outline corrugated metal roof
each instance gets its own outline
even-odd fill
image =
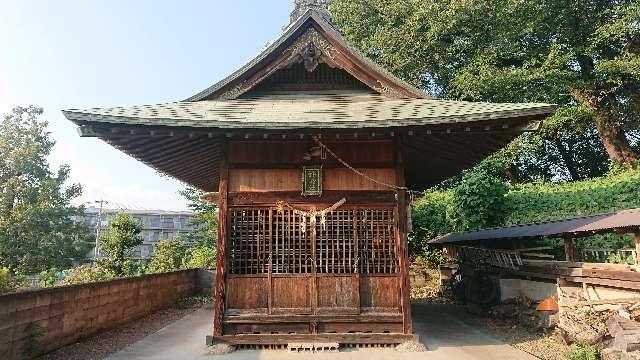
[[[553,111],[554,105],[534,103],[487,103],[423,99],[390,99],[378,94],[333,91],[331,92],[302,92],[273,94],[244,99],[217,101],[177,102],[164,104],[106,108],[95,108],[80,110],[74,109],[64,111],[64,115],[70,120],[80,125],[84,122],[95,122],[137,125],[148,125],[231,129],[235,128],[280,129],[319,128],[365,128],[432,125],[478,121],[526,116],[545,115]]]
[[[428,243],[435,244],[442,244],[488,240],[532,238],[551,237],[557,237],[566,234],[572,234],[576,236],[584,236],[596,233],[609,231],[615,229],[625,229],[634,230],[640,227],[640,208],[624,210],[613,213],[579,217],[568,219],[529,224],[518,225],[472,231],[461,233],[456,233],[443,235],[432,240]]]

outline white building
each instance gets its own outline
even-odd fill
[[[96,229],[101,233],[108,227],[109,219],[112,215],[121,212],[125,212],[131,214],[136,221],[141,225],[143,230],[140,235],[143,239],[143,244],[134,250],[134,257],[149,257],[153,255],[156,244],[161,240],[167,240],[172,239],[179,235],[186,240],[188,234],[196,230],[191,223],[194,213],[186,211],[141,210],[125,209],[100,209],[96,207],[88,207],[85,211],[84,217],[82,221],[91,228]],[[94,254],[93,248],[90,253],[90,257],[93,258]],[[101,211],[100,221],[98,227],[98,218]]]

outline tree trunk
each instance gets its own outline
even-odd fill
[[[575,181],[580,179],[580,175],[578,174],[572,154],[565,148],[560,139],[554,137],[554,142],[559,151],[560,154],[571,177],[571,180]]]
[[[611,160],[626,167],[634,167],[638,161],[638,157],[630,146],[624,132],[619,123],[615,120],[610,118],[610,115],[596,110],[593,115],[593,119],[597,129],[599,136],[608,155]]]
[[[638,161],[638,156],[631,148],[623,130],[615,114],[610,108],[616,101],[609,96],[605,96],[604,99],[599,99],[596,90],[584,90],[573,89],[572,94],[575,99],[587,106],[593,111],[593,120],[596,126],[599,137],[609,157],[613,162],[628,167],[634,167]]]

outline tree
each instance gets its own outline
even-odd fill
[[[63,165],[55,172],[51,170],[47,158],[55,143],[46,130],[48,123],[39,119],[43,109],[34,107],[16,107],[10,113],[5,114],[0,125],[0,267],[9,267],[13,272],[28,273],[36,273],[53,267],[67,268],[84,259],[91,246],[91,231],[84,224],[76,222],[74,218],[83,214],[83,208],[71,205],[71,201],[81,195],[82,189],[78,183],[65,187],[70,171],[69,166]]]
[[[215,248],[217,240],[217,228],[218,220],[217,205],[201,201],[202,191],[191,188],[186,188],[179,192],[188,202],[188,207],[195,213],[190,225],[196,229],[193,233],[188,234],[185,240],[197,246],[203,246]]]
[[[516,102],[527,101],[541,101],[559,104],[561,110],[541,134],[527,138],[531,152],[513,157],[515,168],[534,170],[533,177],[548,177],[547,172],[574,179],[601,173],[602,155],[606,154],[611,161],[631,168],[639,158],[631,145],[638,142],[638,122],[640,90],[640,4],[634,0],[477,0],[473,1],[433,0],[334,0],[330,6],[333,19],[351,41],[372,58],[399,76],[439,97],[459,100]],[[581,158],[571,157],[575,147],[579,148]],[[602,144],[592,148],[596,138]],[[594,164],[595,168],[580,169]]]
[[[158,273],[167,272],[179,269],[183,264],[187,248],[185,243],[179,236],[172,240],[163,240],[158,243],[155,248],[154,255],[149,264],[148,269],[150,273]]]
[[[136,265],[132,259],[132,253],[134,248],[142,244],[143,240],[140,236],[142,228],[129,213],[117,213],[110,218],[108,228],[100,237],[100,250],[104,257],[97,260],[96,263],[101,268],[111,277],[134,276],[136,272]]]
[[[188,268],[203,268],[210,269],[215,268],[217,251],[216,246],[218,233],[217,232],[218,219],[217,206],[214,204],[208,203],[201,200],[202,192],[192,188],[186,188],[179,193],[188,201],[188,206],[195,214],[191,223],[196,229],[193,233],[189,234],[187,240],[195,246],[186,250],[186,256],[184,265]]]

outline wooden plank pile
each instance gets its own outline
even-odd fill
[[[640,296],[627,298],[596,300],[584,300],[578,301],[568,300],[565,294],[560,290],[561,299],[558,325],[566,339],[570,341],[581,340],[593,345],[598,345],[603,350],[604,359],[631,359],[640,358],[640,309]]]

